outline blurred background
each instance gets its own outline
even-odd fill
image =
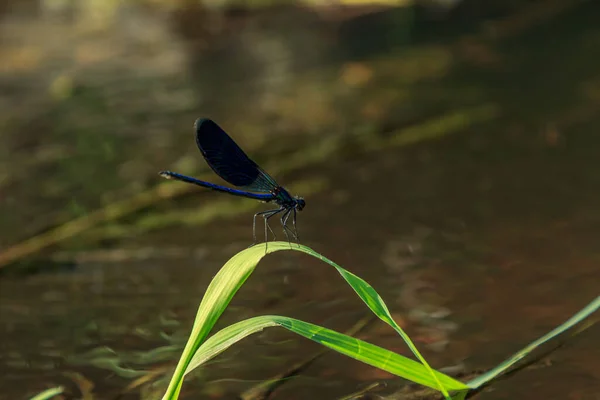
[[[209,117],[223,127],[248,154],[292,193],[306,197],[307,207],[297,216],[301,241],[373,284],[433,367],[458,376],[488,369],[559,324],[598,295],[600,252],[600,135],[600,2],[589,0],[332,0],[328,1],[206,0],[1,0],[0,11],[0,399],[22,399],[49,387],[64,385],[64,399],[155,399],[161,396],[187,338],[198,304],[211,278],[229,258],[252,243],[252,214],[269,206],[162,179],[156,174],[165,168],[221,184],[195,147],[192,124],[197,117]],[[217,327],[257,315],[278,313],[344,331],[370,313],[333,270],[308,257],[281,251],[267,257],[233,301]],[[259,384],[319,350],[318,345],[281,330],[269,330],[245,339],[187,379],[181,398],[236,399]],[[600,392],[600,331],[596,325],[549,356],[478,395],[483,399],[597,399]],[[392,399],[416,389],[381,371],[330,352],[300,370],[269,397],[273,399],[337,399],[377,383],[369,398]],[[360,338],[406,355],[405,345],[390,328],[374,321],[360,333]]]

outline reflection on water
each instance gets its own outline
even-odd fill
[[[198,175],[208,171],[194,146],[191,125],[198,114],[211,116],[230,131],[239,143],[293,192],[308,198],[298,222],[303,242],[368,280],[379,292],[433,366],[463,373],[490,367],[559,324],[597,295],[600,180],[597,134],[599,101],[597,3],[551,4],[523,4],[482,23],[466,11],[433,22],[411,8],[343,10],[297,8],[215,11],[200,8],[172,9],[131,7],[88,14],[95,24],[56,9],[42,11],[34,23],[24,23],[26,13],[4,12],[0,104],[0,137],[0,244],[3,249],[116,201],[148,192],[144,202],[132,202],[119,219],[109,212],[87,229],[49,244],[20,262],[4,266],[0,278],[0,361],[4,373],[1,380],[7,398],[21,398],[52,386],[65,384],[72,399],[91,389],[99,398],[113,398],[138,376],[155,370],[158,385],[142,384],[125,396],[158,398],[184,342],[201,295],[221,264],[251,242],[251,216],[258,206],[199,191],[165,195],[156,172],[169,167]],[[367,311],[335,274],[314,260],[283,252],[267,257],[235,299],[218,327],[259,314],[286,315],[345,331]],[[187,397],[231,398],[320,348],[278,330],[263,332],[238,344],[184,385]],[[597,327],[593,327],[574,342],[480,395],[483,399],[529,398],[533,390],[541,398],[592,398],[599,391]],[[388,383],[381,396],[400,390],[404,382],[329,352],[275,392],[273,399],[338,398],[380,380]],[[374,323],[360,337],[407,355],[396,335]],[[135,352],[166,346],[160,357],[148,359]],[[459,22],[469,15],[468,30]]]

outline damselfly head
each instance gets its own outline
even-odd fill
[[[299,211],[300,211],[304,208],[306,203],[304,199],[301,197],[295,196],[296,203],[296,207],[295,208]]]

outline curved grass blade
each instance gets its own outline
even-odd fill
[[[420,354],[408,336],[392,318],[385,304],[377,292],[366,282],[357,276],[347,271],[332,261],[315,252],[306,246],[298,245],[291,246],[286,242],[271,242],[267,247],[264,243],[249,248],[235,255],[224,265],[214,278],[207,289],[198,310],[190,336],[163,399],[176,399],[181,388],[184,374],[194,355],[237,291],[251,274],[258,263],[266,254],[282,250],[294,250],[303,252],[319,259],[333,266],[374,313],[379,318],[391,326],[405,341],[411,350],[428,371],[437,384],[436,388],[442,392],[446,398],[450,398],[449,394],[439,380],[437,376]]]
[[[577,313],[555,329],[531,343],[523,349],[516,353],[500,364],[491,370],[468,382],[466,385],[472,389],[477,389],[504,373],[511,367],[529,354],[541,345],[561,334],[586,318],[600,308],[600,295],[598,297]]]
[[[403,339],[411,351],[429,372],[432,377],[437,380],[433,370],[418,350],[410,338],[393,319],[386,305],[374,288],[361,278],[347,271],[332,261],[328,259],[311,249],[305,246],[299,245],[298,250],[318,258],[334,267],[378,318],[392,327]],[[437,381],[438,386],[435,388],[441,391],[445,398],[451,398],[441,382]]]
[[[48,400],[64,392],[64,387],[60,386],[57,387],[48,389],[38,394],[31,398],[29,399],[32,400]]]
[[[282,327],[350,357],[409,380],[437,390],[439,381],[448,391],[464,391],[469,389],[466,385],[442,373],[435,371],[435,378],[431,376],[430,372],[423,364],[380,347],[338,332],[316,325],[292,318],[280,316],[267,315],[251,318],[234,324],[223,329],[212,336],[202,344],[192,359],[185,372],[185,375],[224,351],[232,345],[245,337],[269,327],[277,326]]]
[[[253,400],[268,399],[270,395],[291,379],[298,376],[316,361],[329,352],[328,348],[323,347],[318,351],[311,354],[307,357],[303,359],[288,365],[277,373],[246,389],[242,392],[238,394],[239,400]],[[356,320],[355,324],[343,333],[349,336],[354,336],[360,333],[363,329],[371,324],[376,319],[373,315]],[[200,352],[204,343],[199,350]]]

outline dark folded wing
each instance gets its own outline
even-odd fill
[[[195,122],[196,138],[197,145],[207,162],[214,172],[226,181],[235,186],[244,188],[250,191],[261,192],[270,192],[278,186],[274,179],[271,177],[246,155],[243,151],[229,136],[226,132],[210,119],[199,119]]]

